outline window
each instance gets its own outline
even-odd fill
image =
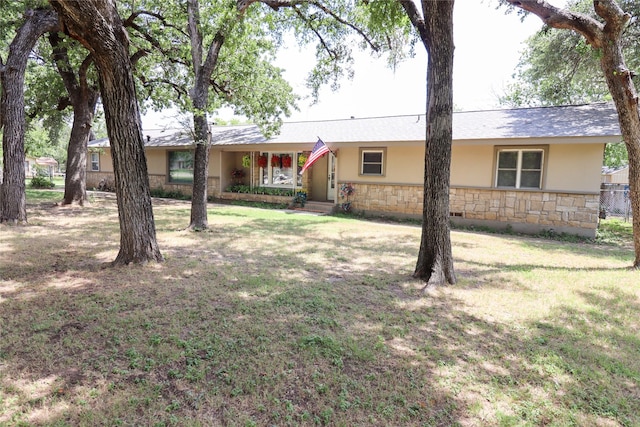
[[[301,186],[301,179],[299,176],[294,178],[298,169],[297,165],[298,161],[298,153],[288,152],[272,152],[268,153],[264,152],[260,157],[266,159],[266,165],[261,167],[262,186],[279,186],[291,188],[296,184]]]
[[[168,151],[168,180],[170,183],[187,184],[193,183],[193,151]]]
[[[384,175],[384,165],[385,149],[361,149],[361,160],[360,175]]]
[[[505,149],[497,151],[496,187],[502,187],[540,189],[542,185],[542,176],[544,153],[544,149],[530,149],[526,150],[520,149]]]
[[[99,153],[95,152],[91,152],[93,153],[90,153],[91,167],[91,171],[98,171],[100,170],[99,165]]]

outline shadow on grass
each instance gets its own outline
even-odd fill
[[[472,314],[463,302],[445,291],[423,298],[419,283],[408,280],[415,248],[401,237],[384,245],[375,234],[354,239],[346,229],[325,236],[315,232],[313,225],[330,226],[331,219],[308,217],[285,226],[270,218],[256,218],[235,229],[221,227],[211,234],[187,233],[188,244],[166,245],[167,262],[157,265],[96,269],[87,267],[86,258],[96,257],[100,248],[79,242],[73,253],[61,253],[65,269],[59,269],[59,258],[44,255],[18,273],[0,280],[0,424],[83,425],[470,425],[633,425],[640,424],[638,298],[633,292],[610,286],[578,291],[586,306],[561,306],[535,320],[520,323],[502,322]],[[3,272],[49,249],[59,235],[69,240],[74,229],[62,227],[49,236],[31,236],[30,245],[17,251],[10,248],[0,262]],[[15,233],[2,243],[17,248],[23,234]],[[492,266],[466,261],[479,275]],[[521,271],[535,266],[503,263],[500,267]]]
[[[175,275],[188,267],[188,258],[168,262],[163,268],[128,267],[92,273],[91,283],[75,289],[50,290],[28,300],[12,296],[1,302],[0,378],[6,423],[23,421],[50,425],[137,424],[153,425],[198,423],[224,425],[309,424],[382,424],[425,425],[488,424],[499,425],[542,424],[581,425],[611,422],[629,425],[639,423],[638,325],[630,321],[640,309],[636,296],[613,288],[581,294],[592,306],[585,310],[561,306],[548,317],[519,328],[488,321],[467,313],[460,301],[445,295],[423,298],[410,291],[399,298],[399,276],[386,273],[344,275],[343,280],[334,283],[319,271],[315,281],[287,281],[267,271],[259,276],[242,276],[238,270],[201,263],[191,275]],[[311,271],[317,266],[301,265]]]

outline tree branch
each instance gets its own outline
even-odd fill
[[[425,47],[429,51],[432,43],[424,20],[420,14],[415,3],[411,0],[398,0],[405,11],[411,22],[413,26],[417,31]]]
[[[355,25],[345,20],[336,14],[321,3],[313,1],[312,0],[311,4],[321,10],[326,14],[330,16],[337,21],[342,24],[347,26],[359,34],[371,48],[375,51],[379,51],[379,46],[375,43],[368,37],[364,31]]]
[[[335,60],[339,57],[338,56],[335,51],[331,49],[317,29],[313,25],[310,19],[303,15],[301,11],[297,7],[293,7],[293,9],[298,16],[303,20],[311,30],[317,37],[320,43],[327,52],[332,59]]]
[[[606,24],[604,28],[604,32],[609,32],[617,36],[621,34],[624,29],[631,18],[630,14],[624,12],[616,2],[611,0],[594,0],[594,8],[597,14],[605,20]]]
[[[53,53],[53,59],[58,72],[62,79],[68,93],[71,95],[77,91],[79,87],[78,81],[74,72],[73,72],[68,53],[67,47],[62,44],[62,39],[58,32],[51,32],[48,37]]]
[[[315,7],[338,22],[350,28],[361,36],[370,47],[375,51],[379,51],[379,46],[371,40],[368,36],[362,29],[341,17],[328,7],[321,2],[316,0],[250,0],[238,0],[237,3],[238,12],[243,13],[252,3],[261,3],[266,5],[277,11],[281,8],[292,8],[297,9],[297,6],[308,4]],[[318,33],[314,30],[316,34]]]
[[[222,32],[218,31],[209,47],[207,55],[205,62],[202,66],[202,73],[204,78],[209,79],[216,65],[219,53],[224,43],[225,38]]]
[[[548,3],[544,0],[504,0],[509,4],[536,15],[547,25],[554,28],[574,30],[583,35],[589,44],[596,48],[602,47],[602,35],[604,28],[604,24],[585,14],[580,13],[558,8]],[[600,2],[600,0],[594,0],[594,4]],[[604,0],[609,2],[612,0]]]
[[[153,12],[140,10],[134,12],[123,22],[123,26],[128,27],[134,24],[135,19],[140,16],[145,15],[153,17],[159,20],[165,27],[174,29],[186,37],[189,35],[181,29],[181,28],[170,23],[160,14]]]
[[[130,59],[133,67],[136,68],[138,61],[149,54],[150,52],[149,50],[145,49],[139,49],[132,55]]]
[[[78,75],[81,87],[85,88],[89,88],[88,82],[87,75],[89,67],[93,64],[93,57],[90,53],[83,61],[79,68]]]
[[[200,23],[199,4],[197,0],[187,0],[188,18],[188,31],[191,42],[191,53],[195,74],[197,75],[202,64],[202,60],[203,38],[200,29]]]
[[[228,99],[230,99],[234,92],[234,90],[230,88],[229,87],[230,83],[229,81],[225,81],[222,85],[216,82],[215,80],[211,79],[209,83],[210,83],[210,85],[217,94],[221,94],[227,98]]]
[[[187,91],[180,85],[173,82],[167,79],[154,79],[150,80],[143,80],[143,87],[147,88],[151,88],[158,85],[165,85],[169,86],[177,93],[179,98],[188,95]]]

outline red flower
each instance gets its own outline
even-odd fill
[[[290,168],[292,164],[292,157],[289,155],[283,155],[281,159],[282,159],[282,167],[285,168]]]
[[[257,162],[259,167],[264,168],[267,166],[267,156],[265,155],[260,155],[258,158]]]
[[[280,156],[274,155],[272,155],[271,160],[271,166],[274,167],[280,167],[280,163],[281,159]]]

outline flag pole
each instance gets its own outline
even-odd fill
[[[336,157],[337,157],[336,153],[328,147],[328,146],[318,135],[317,139],[322,141],[329,151],[330,152]]]

